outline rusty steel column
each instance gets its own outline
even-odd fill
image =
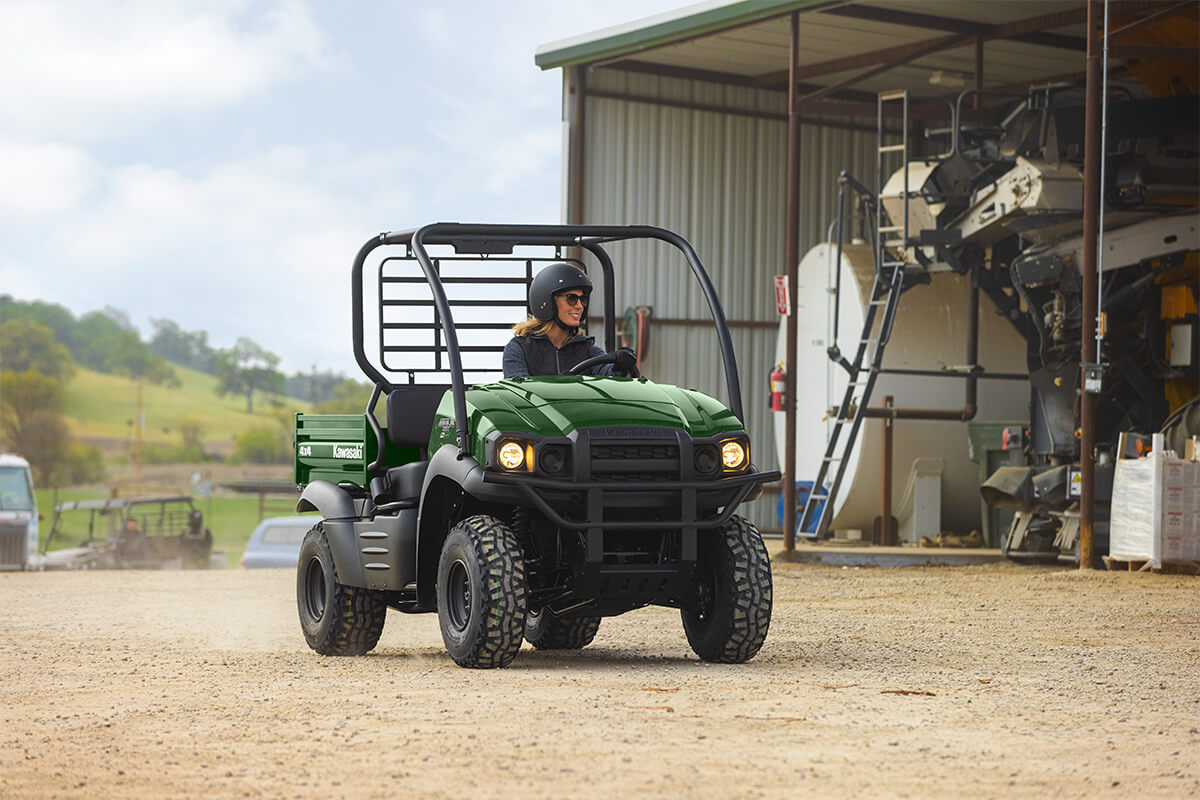
[[[882,448],[882,467],[880,509],[880,520],[878,540],[873,544],[888,546],[893,545],[893,532],[891,528],[892,509],[893,453],[894,419],[890,416],[885,416],[882,421],[884,432]],[[883,397],[883,407],[890,410],[894,405],[894,397],[889,395]]]
[[[785,256],[790,304],[789,313],[786,320],[785,439],[783,486],[784,505],[783,534],[785,551],[794,551],[797,519],[796,463],[796,403],[799,386],[797,371],[797,323],[795,303],[798,283],[799,238],[800,154],[800,115],[795,74],[799,55],[799,15],[794,12],[791,16],[791,32],[789,56],[787,184],[785,234]],[[818,492],[821,488],[813,486],[812,493]]]
[[[1097,306],[1097,244],[1103,189],[1100,185],[1100,165],[1103,155],[1100,151],[1101,70],[1103,66],[1096,34],[1100,20],[1100,0],[1089,0],[1087,5],[1086,52],[1085,139],[1083,234],[1082,295],[1083,319],[1080,357],[1083,364],[1095,364],[1097,351],[1095,326],[1088,318],[1090,311]],[[1095,396],[1085,390],[1085,377],[1081,368],[1080,383],[1080,447],[1081,451],[1080,542],[1080,569],[1092,569],[1095,516],[1094,502]]]
[[[573,68],[573,79],[568,90],[570,94],[570,117],[568,142],[569,152],[566,156],[568,160],[569,187],[567,219],[570,224],[583,224],[584,170],[584,131],[586,66],[582,65]]]

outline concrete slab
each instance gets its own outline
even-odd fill
[[[772,560],[840,566],[869,567],[898,567],[928,565],[951,565],[956,566],[997,562],[1006,560],[999,549],[978,548],[940,548],[861,546],[832,543],[813,544],[799,540],[791,554],[781,550],[772,551]]]

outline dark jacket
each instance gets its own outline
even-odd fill
[[[572,367],[591,357],[605,354],[604,350],[594,344],[594,337],[577,335],[568,340],[561,348],[556,348],[546,335],[539,334],[512,337],[505,348],[503,356],[503,372],[505,378],[567,374]],[[585,374],[602,375],[611,375],[613,364],[605,364],[590,370]]]

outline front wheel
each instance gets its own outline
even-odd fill
[[[462,521],[449,532],[443,545],[438,567],[437,600],[439,623],[447,651],[458,665],[471,668],[504,667],[511,663],[520,648],[525,628],[528,592],[522,553],[513,531],[501,521],[491,516],[476,515]]]
[[[319,523],[304,536],[299,553],[297,580],[297,600],[302,631],[309,646],[319,654],[333,656],[356,656],[365,654],[375,647],[382,633],[387,607],[381,593],[339,583],[328,540],[323,525]]]
[[[580,649],[591,643],[600,627],[601,618],[592,616],[561,618],[554,616],[548,609],[540,612],[529,611],[525,625],[525,637],[535,648],[549,650]]]
[[[736,515],[722,528],[713,534],[701,536],[694,601],[680,611],[686,636],[694,652],[705,661],[721,663],[743,663],[756,655],[764,641],[769,627],[772,605],[772,583],[768,553],[758,531],[751,523]]]

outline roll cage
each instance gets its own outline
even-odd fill
[[[384,437],[373,413],[380,394],[404,386],[393,383],[367,355],[364,316],[364,269],[368,256],[380,246],[399,245],[406,247],[403,259],[417,262],[421,276],[396,277],[383,274],[387,259],[380,266],[378,301],[379,339],[379,364],[391,372],[407,372],[412,385],[417,373],[449,373],[453,401],[457,445],[462,456],[472,455],[466,405],[462,353],[493,349],[485,347],[461,347],[451,306],[511,306],[526,309],[526,301],[449,300],[443,283],[455,282],[526,284],[532,279],[534,261],[567,260],[579,263],[579,259],[563,258],[563,248],[575,248],[590,253],[599,264],[606,311],[603,322],[605,349],[611,351],[616,347],[613,262],[603,244],[649,238],[672,245],[681,252],[702,289],[715,323],[724,368],[731,412],[744,423],[744,416],[735,356],[724,312],[707,271],[690,243],[673,231],[651,226],[575,225],[513,225],[446,223],[442,222],[404,231],[382,233],[365,243],[357,254],[352,271],[352,317],[355,360],[374,385],[366,416],[378,441]],[[528,259],[524,277],[454,278],[442,277],[442,260],[431,255],[428,246],[451,246],[455,255],[482,264],[492,257],[511,255],[518,246],[553,247],[554,259]],[[407,352],[433,353],[434,368],[386,368],[387,354]],[[400,299],[384,297],[386,286],[419,282],[422,276],[428,285],[431,299]],[[424,346],[388,345],[386,331],[423,330],[432,333],[433,344]],[[386,321],[388,307],[432,306],[432,321]],[[512,324],[473,322],[461,324],[479,330],[504,330]]]

